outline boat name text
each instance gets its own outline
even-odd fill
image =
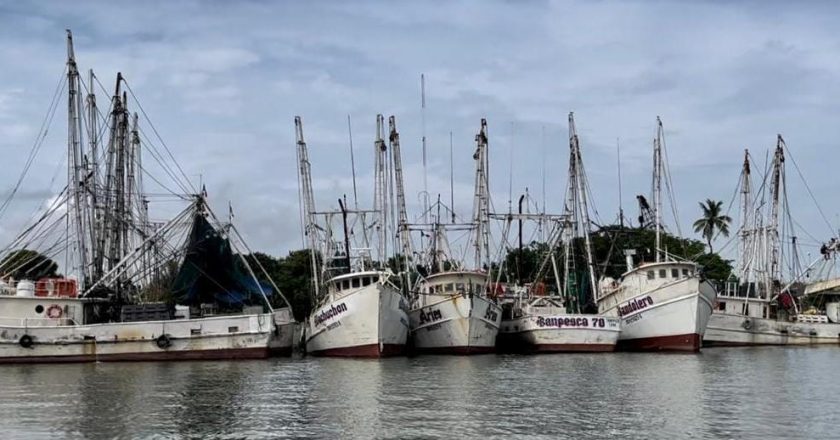
[[[437,321],[442,319],[442,314],[439,309],[433,309],[427,313],[421,310],[419,316],[421,325],[432,322]]]
[[[329,309],[324,310],[318,314],[314,318],[314,322],[316,326],[347,311],[347,307],[345,303],[341,303],[337,305],[331,305]]]
[[[646,296],[638,299],[634,299],[630,301],[624,305],[619,305],[618,312],[619,316],[624,316],[646,308],[655,304],[650,296]]]

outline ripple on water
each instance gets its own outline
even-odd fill
[[[699,355],[624,354],[513,356],[432,356],[380,360],[314,359],[278,359],[266,361],[5,366],[0,369],[0,421],[4,438],[261,438],[269,437],[410,438],[446,437],[501,438],[836,438],[836,415],[840,409],[840,391],[834,367],[840,363],[840,351],[836,347],[799,348],[710,349]]]

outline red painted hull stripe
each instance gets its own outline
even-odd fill
[[[617,348],[620,351],[661,351],[684,352],[697,352],[700,350],[702,335],[696,334],[689,334],[666,336],[623,340],[619,340]]]

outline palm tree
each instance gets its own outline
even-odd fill
[[[700,232],[707,242],[709,247],[709,253],[713,253],[712,240],[715,236],[716,230],[726,238],[729,234],[729,225],[732,221],[731,217],[722,214],[722,201],[716,201],[708,199],[703,203],[699,203],[703,213],[701,218],[695,221],[693,225],[695,232]]]

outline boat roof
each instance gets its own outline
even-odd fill
[[[340,280],[356,278],[363,276],[379,276],[384,274],[388,274],[389,272],[378,270],[373,270],[369,271],[365,271],[353,272],[345,274],[338,275],[327,280],[327,282],[342,281]]]
[[[446,281],[453,278],[468,278],[485,280],[487,276],[487,272],[464,270],[460,270],[456,271],[447,271],[435,273],[426,277],[424,283],[431,284],[438,282]]]
[[[624,273],[621,277],[624,277],[634,272],[638,272],[644,270],[654,269],[662,267],[682,266],[695,268],[699,265],[697,263],[689,261],[663,261],[661,262],[643,262],[638,265],[631,270]]]
[[[831,291],[831,293],[840,293],[836,290],[840,289],[840,278],[834,278],[827,280],[821,281],[809,284],[805,287],[804,294],[807,295],[811,295],[821,293],[825,293]]]

